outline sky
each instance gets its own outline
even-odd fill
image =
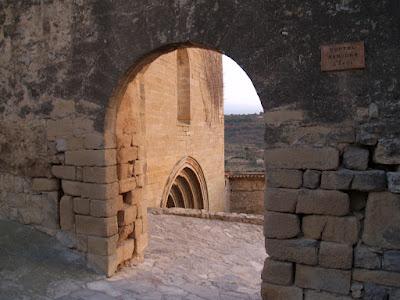
[[[250,79],[242,68],[233,60],[223,54],[223,71],[224,93],[224,114],[245,114],[258,113],[263,111],[260,100]]]

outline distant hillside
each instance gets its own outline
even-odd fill
[[[263,171],[264,129],[263,114],[249,114],[247,115],[225,115],[225,171]]]

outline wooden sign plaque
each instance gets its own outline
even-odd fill
[[[342,70],[361,69],[365,68],[365,49],[364,42],[351,42],[353,43],[348,43],[328,45],[321,45],[321,71],[337,71]]]

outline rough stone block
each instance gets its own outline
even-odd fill
[[[266,253],[273,259],[284,261],[288,261],[293,262],[311,265],[316,265],[318,262],[318,242],[313,240],[301,239],[280,240],[274,239],[265,239]]]
[[[296,213],[309,214],[317,214],[338,216],[342,216],[348,214],[350,206],[350,202],[348,194],[341,192],[337,191],[319,190],[307,190],[305,189],[301,191],[298,199],[296,209]]]
[[[311,170],[309,169],[305,171],[303,175],[303,186],[307,188],[314,189],[318,188],[320,186],[321,172],[322,171],[315,170]]]
[[[351,269],[352,265],[353,255],[353,250],[352,246],[346,244],[342,244],[330,242],[320,242],[319,259],[319,265],[322,267],[338,269]]]
[[[358,170],[362,171],[367,169],[368,168],[369,156],[369,150],[365,149],[359,147],[351,146],[344,151],[343,160],[343,164],[345,168],[354,170]]]
[[[136,219],[134,223],[134,231],[135,237],[139,236],[144,233],[143,228],[143,220],[139,218],[140,219]]]
[[[65,162],[67,165],[82,166],[108,166],[116,164],[116,149],[107,149],[105,150],[87,150],[65,151]]]
[[[261,295],[263,300],[302,300],[303,298],[303,290],[300,288],[293,286],[285,286],[275,285],[267,283],[262,283],[261,290]]]
[[[121,241],[125,240],[131,236],[135,229],[134,224],[130,224],[125,226],[119,227],[118,231],[119,237],[119,241]]]
[[[58,191],[59,189],[59,182],[57,179],[39,178],[34,178],[32,181],[32,188],[34,191],[38,191],[42,192],[42,191],[46,192],[47,191]]]
[[[74,209],[75,213],[84,215],[88,215],[90,212],[90,200],[86,198],[75,197],[73,200],[74,202]]]
[[[321,183],[321,189],[336,190],[346,190],[350,189],[350,186],[353,179],[353,172],[343,169],[342,170],[336,171],[326,171],[322,172]]]
[[[83,234],[102,237],[108,237],[117,234],[118,230],[117,217],[102,218],[98,218],[90,216],[75,215],[75,219],[76,227],[76,232],[79,234]]]
[[[326,170],[337,169],[339,165],[339,153],[336,149],[327,147],[322,148],[305,147],[278,148],[265,150],[264,155],[266,168],[299,169],[307,169]]]
[[[274,212],[268,212],[268,210],[265,214],[264,229],[264,233],[265,237],[270,238],[286,239],[296,237],[300,232],[300,221],[298,216],[293,214],[289,214]]]
[[[106,256],[111,255],[116,253],[118,238],[118,234],[117,234],[107,238],[100,237],[88,236],[88,252],[92,254],[102,255]]]
[[[88,236],[86,235],[77,234],[76,237],[76,246],[77,250],[83,252],[87,252],[88,250]]]
[[[81,196],[82,194],[82,188],[83,182],[73,181],[62,180],[62,187],[64,194],[75,196]]]
[[[135,189],[137,184],[136,179],[135,177],[130,177],[132,178],[124,179],[119,181],[119,193],[126,193],[134,190]]]
[[[381,259],[378,253],[372,251],[372,250],[365,246],[360,245],[355,248],[354,257],[354,266],[358,268],[369,269],[380,269],[381,267]]]
[[[147,247],[148,245],[148,235],[147,233],[143,233],[143,234],[136,236],[135,237],[135,253],[138,255],[142,255]]]
[[[52,174],[56,177],[61,179],[74,180],[76,179],[76,168],[73,166],[68,166],[56,165],[52,167]]]
[[[141,175],[145,173],[146,164],[144,160],[135,160],[134,165],[134,175],[136,176]]]
[[[302,183],[302,171],[298,170],[282,169],[268,169],[266,172],[266,183],[267,187],[282,188],[297,188],[301,187]]]
[[[127,239],[127,240],[120,242],[122,243],[118,246],[117,251],[118,262],[121,263],[128,260],[132,259],[135,248],[135,241],[132,239]]]
[[[304,216],[302,223],[302,230],[305,238],[309,238],[318,240],[321,239],[325,241],[330,241],[334,242],[350,244],[354,244],[358,241],[359,225],[358,220],[354,217],[339,217],[317,216]]]
[[[322,292],[311,290],[306,290],[304,296],[304,300],[351,300],[352,298],[348,296],[338,295],[337,295],[330,293]]]
[[[123,210],[118,211],[118,225],[120,226],[124,226],[132,223],[136,220],[137,216],[137,206],[130,206],[126,205]]]
[[[370,270],[358,269],[354,269],[353,272],[353,280],[361,282],[365,282],[396,287],[400,287],[400,273],[396,272],[390,272],[378,270]]]
[[[123,205],[122,196],[118,196],[118,197],[108,200],[104,201],[105,200],[91,200],[90,203],[90,214],[95,217],[109,217],[116,216],[118,211],[122,209]]]
[[[111,134],[104,134],[106,135],[100,134],[87,134],[86,136],[85,134],[84,147],[87,149],[105,149],[116,148],[116,142],[115,135]]]
[[[133,175],[133,164],[131,163],[126,163],[122,164],[118,164],[117,167],[117,172],[118,178],[119,180],[123,180],[129,178],[131,178]]]
[[[104,274],[109,277],[110,277],[116,272],[118,265],[117,255],[115,254],[108,256],[97,255],[88,253],[87,258],[87,262],[89,267],[92,268],[98,272]]]
[[[386,190],[387,183],[386,182],[386,175],[385,171],[379,170],[371,170],[367,171],[354,171],[354,175],[353,180],[351,185],[351,189],[355,190],[368,192],[375,191],[382,191]]]
[[[117,197],[119,194],[119,186],[118,182],[114,182],[114,183],[105,184],[93,183],[83,183],[81,184],[82,188],[82,197],[101,200],[113,199]]]
[[[388,187],[389,191],[393,193],[400,193],[400,172],[389,172],[387,173]]]
[[[383,257],[383,269],[384,269],[389,271],[400,272],[400,251],[385,251]]]
[[[386,164],[390,165],[395,164],[400,164],[400,141],[397,139],[381,139],[383,140],[379,140],[379,142],[375,150],[373,158],[374,162],[378,163],[379,164]]]
[[[137,158],[138,160],[138,147],[128,147],[126,148],[122,148],[118,150],[117,159],[120,164],[131,162],[136,160]]]
[[[263,272],[261,276],[263,281],[268,283],[282,285],[293,285],[294,274],[293,263],[287,262],[282,262],[273,260],[270,258],[266,258],[264,264]]]
[[[145,186],[146,176],[144,174],[140,174],[142,175],[139,175],[135,177],[136,179],[136,181],[137,187],[141,188]]]
[[[400,231],[400,195],[387,192],[383,192],[381,193],[370,193],[367,201],[366,214],[364,225],[363,239],[364,243],[370,246],[391,249],[400,249],[400,235],[398,234]]]
[[[142,189],[140,188],[135,188],[135,189],[125,194],[124,198],[124,202],[131,205],[136,204],[142,199]]]
[[[83,170],[83,181],[91,183],[112,183],[118,181],[117,172],[117,167],[115,166],[110,166],[106,167],[84,167]]]
[[[297,200],[299,196],[300,191],[298,190],[287,189],[267,188],[265,194],[265,208],[270,211],[285,212],[295,212],[297,203]]]
[[[62,230],[73,230],[74,228],[74,218],[73,201],[72,197],[68,196],[63,196],[60,201],[60,225]]]
[[[334,269],[330,269],[303,265],[298,264],[296,267],[295,283],[297,287],[326,291],[346,295],[350,293],[351,275],[351,271],[347,271]]]

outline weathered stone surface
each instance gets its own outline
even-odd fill
[[[282,285],[293,285],[293,280],[294,274],[293,263],[287,262],[282,262],[273,260],[270,258],[266,258],[264,264],[264,268],[261,276],[263,281],[268,283]]]
[[[385,171],[379,170],[370,170],[368,171],[354,171],[354,175],[353,180],[351,185],[351,189],[360,191],[364,191],[368,192],[373,191],[381,191],[385,190],[387,185],[386,180],[386,175]]]
[[[378,144],[375,150],[373,158],[374,162],[381,164],[400,164],[400,141],[395,139],[381,139]]]
[[[73,198],[74,204],[74,209],[75,213],[84,215],[88,215],[90,211],[90,200],[86,198],[76,197]]]
[[[366,206],[368,195],[368,193],[366,192],[352,191],[349,193],[350,197],[351,207],[351,211],[355,212],[364,210]]]
[[[83,181],[93,183],[110,183],[114,182],[118,180],[117,173],[117,167],[115,166],[109,166],[107,167],[84,167],[83,170]]]
[[[294,147],[290,148],[284,148],[268,149],[264,152],[266,168],[300,169],[308,169],[325,170],[336,169],[339,164],[339,153],[336,149],[327,147],[323,148],[301,147]]]
[[[115,254],[108,256],[97,255],[88,253],[87,258],[88,266],[94,269],[98,272],[104,274],[105,274],[109,277],[111,277],[116,271],[118,266],[117,255]]]
[[[74,221],[73,201],[72,197],[68,196],[63,196],[60,201],[60,225],[62,230],[73,230],[74,226]]]
[[[135,177],[132,177],[127,179],[121,180],[119,182],[119,193],[126,193],[132,191],[136,188],[137,184],[137,181]]]
[[[383,285],[398,287],[400,287],[400,273],[396,272],[392,272],[377,270],[354,269],[353,272],[353,280],[363,282],[373,283]]]
[[[132,223],[136,220],[137,214],[137,206],[125,206],[123,210],[118,211],[118,225],[120,226],[124,226]]]
[[[118,211],[123,208],[123,201],[121,196],[106,201],[102,200],[91,200],[90,203],[90,213],[92,216],[99,217],[107,217],[116,216]]]
[[[385,251],[383,257],[383,269],[384,269],[389,271],[400,272],[400,251]]]
[[[301,300],[303,297],[303,293],[302,289],[294,286],[283,286],[275,285],[267,283],[262,283],[261,290],[261,295],[263,300],[268,300],[272,299],[277,300]]]
[[[290,214],[274,212],[268,212],[268,210],[265,214],[264,225],[264,234],[266,238],[271,238],[286,239],[296,237],[300,232],[300,221],[298,216],[294,214]]]
[[[348,214],[349,210],[350,204],[349,196],[345,193],[337,191],[317,190],[307,190],[305,189],[301,191],[298,199],[296,209],[296,213],[311,214],[331,215],[336,216],[342,216]]]
[[[88,150],[66,151],[65,154],[65,162],[67,165],[82,166],[107,166],[116,164],[116,149],[107,149],[105,150]]]
[[[147,233],[144,233],[140,235],[135,235],[135,254],[142,256],[144,252],[144,251],[147,247],[149,242],[149,237]]]
[[[342,269],[351,269],[352,265],[353,257],[353,250],[352,246],[346,244],[342,244],[329,242],[321,242],[319,252],[319,265],[323,267],[329,268]]]
[[[69,195],[76,196],[81,196],[82,194],[82,188],[83,184],[82,182],[74,181],[62,180],[62,188],[64,193]]]
[[[400,172],[389,172],[387,173],[388,187],[389,191],[393,193],[400,193]]]
[[[135,241],[132,239],[128,239],[126,240],[121,242],[117,249],[117,252],[118,262],[121,263],[125,261],[129,260],[132,258],[135,247]]]
[[[368,247],[360,245],[355,248],[354,255],[354,266],[358,268],[369,269],[380,269],[381,267],[381,259],[379,255],[375,252],[368,248]]]
[[[298,264],[296,267],[295,285],[299,287],[320,290],[341,294],[347,295],[350,291],[351,275],[351,271],[346,271],[334,269],[329,269],[309,266]]]
[[[302,223],[302,230],[305,237],[318,240],[321,239],[327,241],[350,244],[355,244],[358,240],[359,227],[359,223],[356,217],[340,217],[318,216],[304,216]]]
[[[307,188],[314,189],[318,188],[320,184],[321,174],[321,172],[317,170],[311,170],[309,169],[305,171],[303,175],[303,186]]]
[[[52,174],[56,177],[61,179],[74,180],[76,179],[76,168],[73,166],[66,166],[56,165],[52,167]]]
[[[321,189],[336,190],[346,190],[350,189],[350,186],[353,179],[353,174],[351,171],[344,169],[337,171],[326,171],[322,172],[321,183]]]
[[[118,234],[107,238],[91,236],[88,236],[88,252],[92,254],[102,255],[107,256],[116,253],[118,238]]]
[[[366,210],[366,216],[364,224],[363,240],[367,245],[392,249],[400,249],[400,195],[387,192],[380,193],[370,193],[368,198]]]
[[[81,186],[81,193],[82,197],[86,197],[86,198],[102,200],[113,199],[117,197],[119,193],[119,186],[118,182],[114,182],[114,183],[103,184],[95,183],[82,183]]]
[[[266,172],[266,181],[267,187],[280,188],[297,188],[301,187],[302,183],[302,173],[300,170],[280,169],[268,169]]]
[[[131,162],[137,159],[138,159],[138,147],[126,147],[128,148],[123,148],[118,150],[118,154],[117,159],[118,159],[118,163],[123,164],[121,163],[126,163]]]
[[[287,189],[267,188],[265,194],[265,207],[267,210],[281,212],[295,212],[297,203],[297,200],[299,196],[300,191],[298,190]]]
[[[281,240],[273,239],[265,239],[266,250],[267,254],[273,259],[281,260],[282,261],[287,261],[306,264],[311,265],[316,265],[318,261],[318,242],[314,240],[300,239]]]
[[[369,156],[369,152],[367,149],[359,148],[361,147],[349,146],[345,151],[343,155],[343,164],[345,168],[354,170],[358,170],[362,171],[367,169],[368,168]]]
[[[35,191],[57,191],[59,188],[59,182],[57,179],[39,178],[34,178],[32,182],[32,189]]]
[[[314,291],[315,290],[306,290],[304,296],[304,300],[351,300],[352,298],[348,296],[336,295],[331,293]]]
[[[109,237],[114,235],[118,233],[117,217],[99,218],[89,216],[77,215],[75,216],[76,232],[78,233],[95,236],[104,237]]]

